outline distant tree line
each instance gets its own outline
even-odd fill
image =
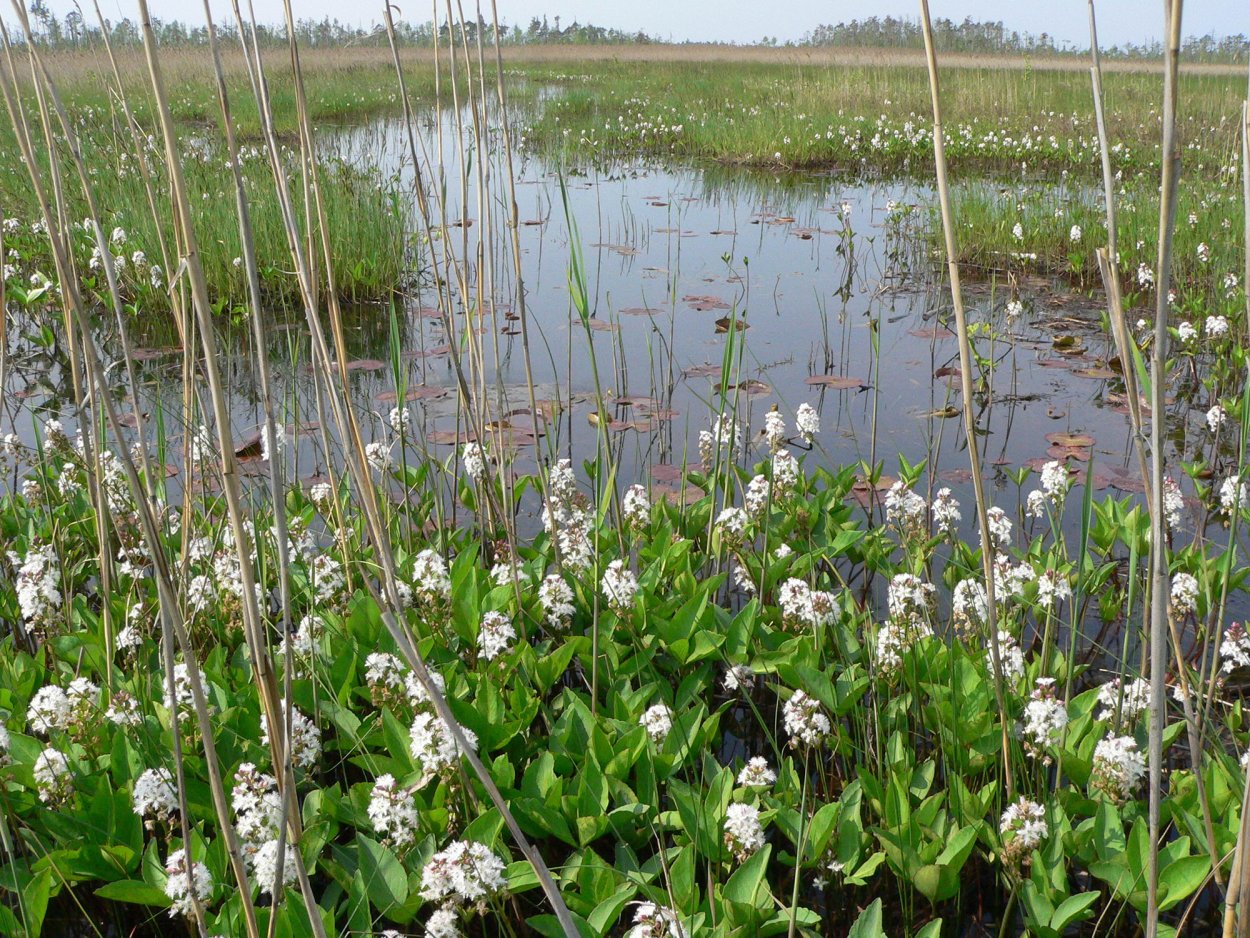
[[[998,54],[1042,54],[1047,55],[1088,54],[1088,48],[1057,41],[1046,32],[1037,35],[1007,28],[1001,21],[980,22],[967,17],[961,23],[945,18],[933,20],[934,40],[940,49],[960,52]],[[839,47],[923,48],[923,35],[918,20],[890,16],[875,17],[830,25],[820,25],[805,35],[799,44],[804,46]],[[1182,54],[1183,59],[1209,62],[1245,62],[1250,45],[1246,35],[1190,37],[1184,40]],[[1151,43],[1114,45],[1100,50],[1109,57],[1124,58],[1158,57],[1162,55],[1162,44],[1157,41]]]
[[[526,27],[499,25],[498,38],[503,44],[559,44],[653,43],[657,41],[643,32],[628,32],[574,21],[562,27],[560,16],[550,21],[545,17],[534,17]],[[77,9],[60,18],[54,15],[44,0],[31,0],[29,10],[33,27],[41,39],[51,45],[71,47],[92,45],[101,38],[100,24],[86,21]],[[295,27],[296,38],[302,45],[319,47],[385,45],[388,39],[382,26],[358,27],[327,17],[319,20],[305,19],[297,21]],[[431,22],[416,24],[396,21],[395,26],[397,39],[402,45],[431,46],[436,42],[461,41],[461,26],[457,24],[450,37],[446,22],[437,27]],[[207,44],[207,27],[152,17],[154,35],[162,45],[186,46]],[[142,40],[140,24],[127,18],[116,21],[105,20],[110,42],[116,46],[138,45]],[[494,44],[497,28],[480,16],[476,22],[469,20],[463,26],[463,36],[472,44],[480,37],[485,44]],[[287,38],[285,26],[258,24],[257,35],[263,45],[286,44]],[[233,22],[215,24],[222,40],[236,38],[237,30]]]

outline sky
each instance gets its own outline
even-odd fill
[[[561,17],[563,24],[576,20],[629,31],[642,30],[661,39],[754,42],[767,35],[783,41],[799,39],[816,25],[872,16],[917,16],[919,3],[909,0],[644,0],[497,0],[500,19],[509,25],[526,25],[533,16]],[[1087,45],[1087,0],[931,0],[932,17],[1002,21],[1008,28],[1036,34],[1047,32],[1058,40]],[[1110,45],[1159,39],[1162,31],[1163,0],[1097,0],[1100,42]],[[1246,0],[1188,0],[1184,10],[1185,35],[1221,35],[1250,34],[1250,2]],[[292,0],[297,18],[337,18],[350,24],[369,25],[380,18],[381,0],[358,0],[347,5],[341,0]],[[148,0],[154,17],[202,23],[202,0]],[[417,21],[430,20],[431,0],[393,0],[404,16]],[[106,18],[134,17],[137,5],[130,0],[99,0]],[[281,22],[281,0],[254,0],[259,20]],[[63,14],[74,6],[73,0],[50,0],[49,7]],[[229,3],[211,0],[218,22],[229,13]],[[468,14],[475,0],[461,0]],[[484,13],[489,17],[489,0],[483,0]]]

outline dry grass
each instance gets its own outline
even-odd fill
[[[626,44],[618,45],[558,45],[508,46],[503,49],[505,64],[565,64],[608,62],[675,62],[698,63],[735,62],[756,64],[865,67],[925,67],[923,50],[883,48],[821,48],[734,46],[715,44]],[[305,75],[390,70],[393,63],[386,47],[356,46],[302,50],[302,66]],[[1029,70],[1088,73],[1088,60],[1079,56],[1000,56],[983,54],[949,53],[943,55],[943,69]],[[49,65],[65,85],[106,78],[108,65],[101,49],[56,51],[48,56]],[[212,65],[204,50],[196,46],[166,50],[162,53],[171,74],[181,81],[212,80]],[[1246,68],[1235,64],[1191,63],[1181,68],[1186,74],[1242,76]],[[117,51],[123,75],[141,76],[145,67],[140,49],[126,49]],[[405,64],[414,68],[433,67],[434,51],[427,48],[406,48],[400,53]],[[1113,61],[1104,61],[1103,70],[1115,72],[1156,72],[1157,64],[1151,61]],[[230,78],[245,75],[242,56],[237,48],[223,49],[223,69]],[[271,50],[266,64],[274,76],[290,76],[290,63],[283,50]]]

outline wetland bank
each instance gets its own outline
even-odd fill
[[[1243,682],[1250,654],[1243,618],[1247,333],[1242,71],[1208,68],[1180,73],[1176,127],[1183,154],[1170,256],[1157,250],[1164,127],[1159,72],[1109,67],[1103,78],[1118,248],[1110,313],[1097,253],[1108,245],[1103,168],[1086,61],[990,62],[938,54],[962,289],[953,292],[938,204],[928,72],[910,53],[599,49],[497,49],[456,26],[438,51],[355,49],[289,49],[231,39],[217,75],[209,47],[62,51],[18,42],[0,71],[10,125],[0,135],[4,292],[0,618],[0,934],[399,935],[1114,935],[1196,933],[1242,927]],[[1151,601],[1167,598],[1165,667],[1151,663]],[[1147,441],[1158,402],[1164,477],[1155,500]],[[1158,291],[1171,292],[1164,332],[1154,326]],[[1162,540],[1165,580],[1150,576]]]

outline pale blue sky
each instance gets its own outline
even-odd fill
[[[560,16],[565,24],[573,19],[631,31],[641,29],[660,38],[750,42],[767,35],[784,40],[797,39],[816,25],[876,15],[917,16],[918,3],[905,0],[653,0],[498,0],[499,17],[509,24],[525,25],[534,15]],[[1036,34],[1047,32],[1056,38],[1084,45],[1087,33],[1087,0],[931,0],[932,16],[956,19],[1002,20],[1008,28]],[[1097,5],[1101,40],[1108,44],[1145,41],[1161,36],[1162,0],[1100,0]],[[1190,0],[1185,5],[1185,34],[1250,34],[1250,2],[1246,0]],[[346,4],[339,0],[293,0],[297,17],[336,17],[343,21],[365,25],[378,19],[382,3],[362,0]],[[202,22],[202,0],[148,0],[154,16]],[[100,0],[101,8],[110,20],[136,15],[132,0]],[[414,20],[430,19],[430,0],[397,0],[404,16]],[[281,0],[254,0],[259,19],[275,22],[281,19]],[[211,0],[218,21],[229,19],[229,3]],[[50,5],[61,13],[73,7],[72,0],[51,0]],[[461,0],[468,14],[474,0]],[[489,2],[483,8],[489,17]]]

